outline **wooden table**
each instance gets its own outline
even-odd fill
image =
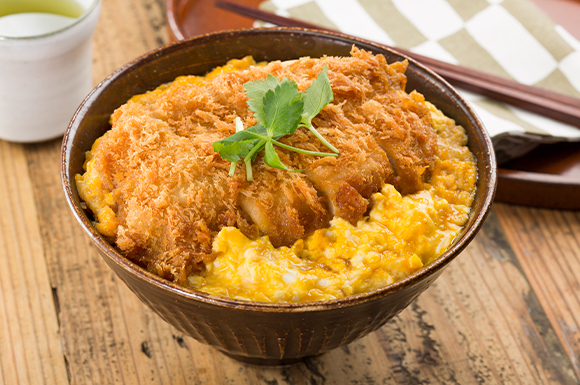
[[[537,209],[496,203],[481,233],[426,293],[383,328],[350,345],[296,365],[283,367],[259,367],[241,364],[177,332],[149,310],[112,273],[77,226],[66,205],[59,177],[60,139],[30,146],[0,141],[0,384],[312,384],[470,383],[580,384],[580,213]],[[95,83],[129,60],[169,41],[162,0],[104,0],[101,19],[95,37],[94,77]]]

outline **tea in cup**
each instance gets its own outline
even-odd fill
[[[92,36],[98,21],[102,0],[0,0],[0,139],[17,142],[37,142],[56,138],[64,133],[76,109],[93,87],[92,76]]]

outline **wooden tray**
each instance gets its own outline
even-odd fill
[[[580,143],[556,143],[558,144],[542,145],[525,156],[501,165],[498,171],[498,187],[495,200],[500,202],[555,209],[580,210]],[[173,41],[220,30],[252,27],[254,21],[213,6],[213,1],[201,0],[166,0],[166,9],[170,35]],[[577,38],[580,39],[580,1],[570,0],[533,0],[536,4]],[[237,0],[249,5],[257,6],[264,0]]]
[[[215,6],[213,0],[166,0],[166,11],[169,28],[170,37],[174,41],[195,36],[226,29],[249,28],[253,26],[253,20],[246,17],[237,15],[229,11],[223,10]],[[240,0],[240,2],[257,7],[263,0]]]

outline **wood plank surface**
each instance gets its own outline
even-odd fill
[[[580,377],[580,328],[580,288],[579,283],[580,261],[580,212],[537,209],[498,204],[497,211],[507,238],[514,249],[524,272],[532,284],[542,306],[545,310],[563,346],[570,357],[576,375]]]
[[[102,261],[69,212],[60,183],[60,140],[31,145],[0,143],[0,384],[411,384],[580,384],[579,276],[580,266],[580,213],[497,204],[476,239],[423,295],[383,328],[347,346],[289,367],[259,367],[240,363],[176,331],[141,303]],[[94,40],[94,79],[96,83],[128,61],[169,41],[162,0],[104,0],[100,22]]]
[[[44,384],[62,384],[68,382],[66,368],[61,346],[60,332],[47,267],[45,262],[35,201],[25,155],[22,146],[0,141],[0,346],[0,383],[11,384],[25,383]]]

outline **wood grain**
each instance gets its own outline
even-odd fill
[[[0,382],[7,384],[27,383],[48,384],[62,384],[68,381],[65,364],[60,343],[59,326],[55,310],[50,283],[43,252],[35,202],[23,147],[0,141],[0,310]]]
[[[570,358],[576,375],[580,377],[580,328],[580,294],[577,274],[580,270],[580,212],[524,208],[498,203],[497,208],[499,217],[509,241],[513,246],[524,272],[532,284],[542,306],[546,310],[549,321],[555,328],[558,337]]]
[[[579,212],[540,210],[499,203],[473,243],[447,269],[429,290],[380,330],[352,344],[296,365],[281,367],[260,367],[242,364],[176,331],[141,303],[106,266],[69,213],[59,181],[60,140],[32,145],[0,143],[0,328],[0,384],[408,384],[513,384],[580,384],[580,337],[579,324],[580,218]],[[150,0],[104,0],[102,15],[95,39],[94,77],[96,83],[124,63],[168,41],[163,15],[163,2]]]

